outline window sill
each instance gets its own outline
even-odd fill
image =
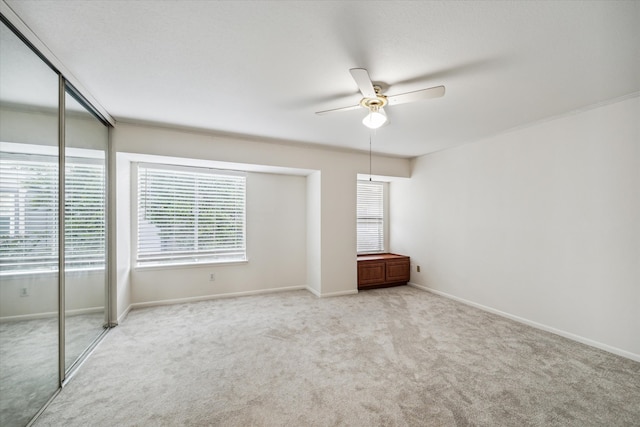
[[[18,279],[30,276],[45,277],[47,276],[56,277],[58,276],[58,270],[40,270],[38,271],[6,271],[0,272],[0,277],[4,280],[14,279]],[[99,267],[95,268],[73,269],[65,269],[65,276],[70,276],[88,274],[95,274],[104,273],[105,271],[104,267]]]
[[[241,265],[250,263],[248,259],[240,260],[235,261],[231,260],[218,261],[196,262],[190,262],[170,264],[141,265],[137,265],[132,269],[135,271],[166,270],[183,269],[187,268],[191,269],[196,268],[203,268],[220,267]]]

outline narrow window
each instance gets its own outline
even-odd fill
[[[384,184],[381,182],[369,181],[358,181],[357,186],[357,254],[380,253],[385,251],[385,243],[384,198]]]

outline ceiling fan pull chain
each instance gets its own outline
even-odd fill
[[[369,175],[370,175],[369,179],[370,183],[372,180],[372,176],[371,178],[372,172],[372,135],[375,130],[371,129],[369,135]]]

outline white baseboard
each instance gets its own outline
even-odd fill
[[[317,297],[321,297],[322,296],[320,292],[315,289],[312,288],[308,286],[306,286],[305,289]]]
[[[66,310],[66,316],[71,316],[84,314],[103,313],[104,313],[105,309],[104,307],[90,307],[92,308],[87,308],[72,310]]]
[[[217,299],[256,295],[267,294],[279,292],[302,290],[306,290],[320,298],[357,294],[357,290],[340,291],[329,293],[320,293],[311,287],[305,286],[291,286],[289,287],[273,288],[269,289],[218,294],[174,299],[150,301],[139,303],[133,303],[128,306],[122,314],[118,316],[118,324],[123,323],[131,310],[141,308],[176,304],[203,301]]]
[[[465,304],[527,325],[542,330],[603,350],[635,361],[640,362],[640,355],[602,343],[568,332],[502,311],[480,304],[437,290],[421,285],[409,282],[408,285],[418,289],[433,293]]]
[[[337,291],[339,292],[323,293],[322,292],[321,297],[331,297],[342,296],[358,294],[358,290],[356,288],[355,290]]]
[[[117,324],[121,324],[126,318],[129,313],[132,309],[132,304],[130,304],[124,311],[121,315],[118,316],[117,320]]]
[[[318,291],[312,288],[308,287],[304,288],[319,298],[332,297],[350,295],[357,294],[359,290],[350,290],[327,293],[318,292]]]
[[[43,313],[38,313],[21,315],[0,317],[0,323],[6,322],[21,321],[40,319],[53,318],[58,318],[58,312],[45,312]],[[104,312],[104,307],[91,307],[87,308],[70,310],[66,310],[66,316],[70,316],[96,313],[100,312]]]
[[[201,296],[164,300],[160,300],[138,303],[132,303],[123,314],[118,319],[124,319],[124,314],[128,314],[131,309],[167,305],[203,301],[217,299],[256,295],[266,294],[280,292],[300,290],[306,290],[306,286],[292,286],[290,287],[285,287],[260,290],[237,292]]]

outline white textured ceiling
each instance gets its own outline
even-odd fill
[[[152,122],[274,139],[368,150],[369,132],[360,122],[366,111],[360,110],[317,116],[315,111],[356,104],[361,98],[348,70],[355,67],[367,68],[373,80],[389,84],[388,95],[445,84],[445,97],[387,108],[390,124],[376,131],[373,151],[411,157],[473,141],[530,123],[640,91],[640,1],[469,2],[259,1],[30,1],[4,0],[116,120]]]

